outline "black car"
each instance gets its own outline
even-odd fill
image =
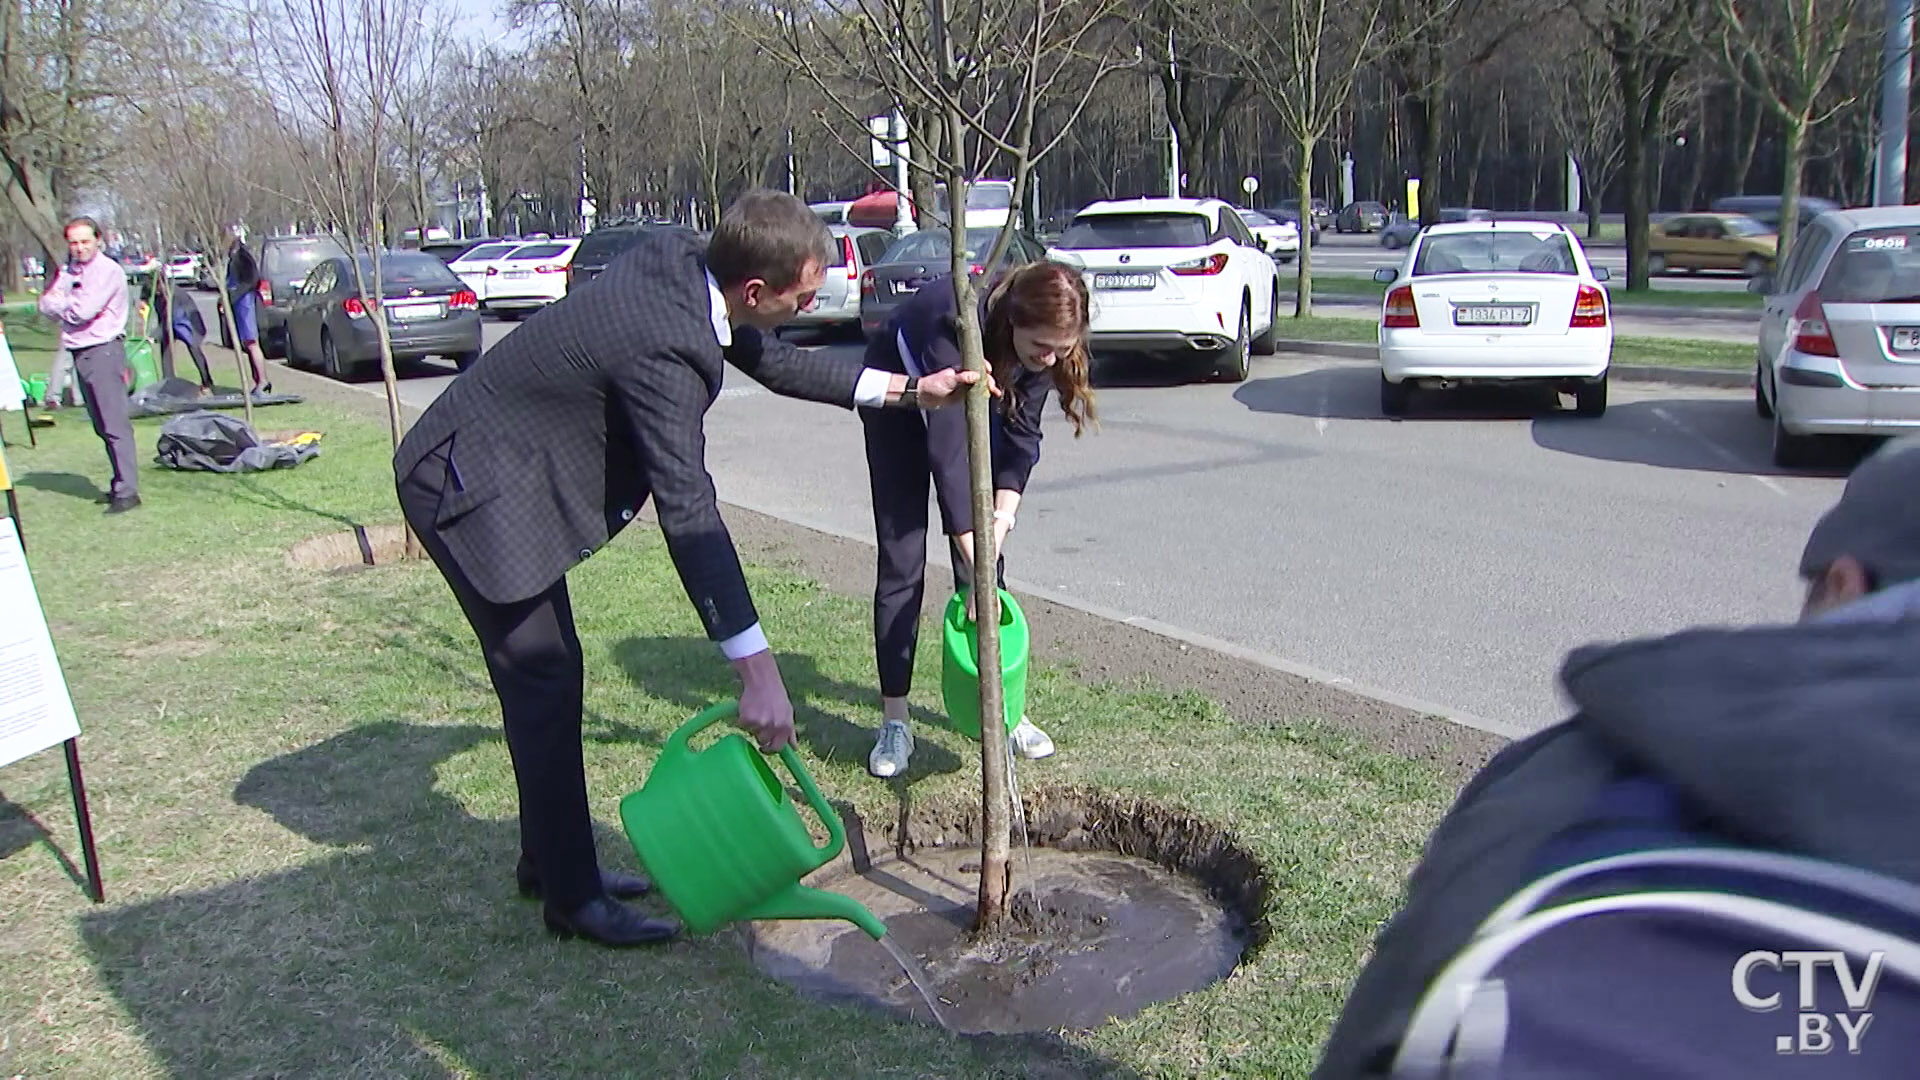
[[[567,291],[571,292],[600,274],[616,259],[634,246],[653,229],[661,227],[649,224],[625,224],[595,229],[586,235],[575,250],[567,268]]]
[[[862,330],[869,337],[880,331],[895,307],[928,282],[951,272],[951,238],[946,229],[925,229],[901,237],[862,275],[859,310]],[[985,271],[979,261],[988,256],[1001,231],[997,226],[965,230],[966,256],[976,276]],[[1045,259],[1047,250],[1035,239],[1017,232],[1011,239],[1001,266],[1014,265]]]
[[[420,246],[419,250],[439,258],[445,263],[450,264],[456,261],[465,253],[483,244],[501,242],[499,237],[474,237],[440,241],[432,241]]]
[[[450,359],[463,371],[482,354],[481,322],[477,297],[439,258],[416,250],[385,251],[380,258],[381,299],[376,306],[384,312],[396,363],[436,354]],[[362,300],[354,269],[347,258],[339,255],[315,266],[291,301],[284,319],[289,363],[296,367],[315,368],[335,378],[349,378],[376,370],[379,362],[378,328]],[[371,288],[374,270],[371,255],[363,251],[357,258],[361,275]]]
[[[270,236],[260,241],[257,251],[261,277],[257,310],[257,324],[262,352],[268,359],[286,356],[285,320],[292,298],[315,266],[326,258],[345,255],[345,250],[333,236],[325,233],[287,236]]]

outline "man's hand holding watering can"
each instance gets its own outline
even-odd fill
[[[742,682],[737,724],[755,738],[762,753],[773,753],[794,743],[794,717],[793,708],[771,650],[763,651],[731,661]]]

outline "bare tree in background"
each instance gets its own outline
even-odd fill
[[[1675,78],[1702,55],[1698,36],[1707,25],[1709,0],[1573,0],[1573,9],[1584,27],[1595,36],[1611,61],[1622,122],[1622,152],[1625,177],[1628,290],[1643,290],[1649,287],[1648,249],[1652,195],[1649,172],[1662,141],[1664,109]]]
[[[238,185],[232,171],[235,162],[246,160],[244,148],[232,146],[230,117],[247,114],[257,104],[249,91],[224,88],[211,55],[188,52],[193,45],[162,34],[157,41],[160,62],[155,77],[157,93],[138,125],[138,136],[147,150],[148,182],[157,186],[187,226],[211,246],[223,235],[226,222],[232,220],[233,196]],[[240,342],[229,303],[216,304],[216,317],[223,321],[228,341],[233,341],[238,384],[244,392],[250,381],[249,359]],[[244,419],[250,427],[254,422],[252,394],[242,393]]]
[[[1531,58],[1546,96],[1551,124],[1564,149],[1578,167],[1581,200],[1586,212],[1588,238],[1598,237],[1602,197],[1619,169],[1621,157],[1620,114],[1610,82],[1614,70],[1606,54],[1584,35],[1574,35],[1559,48],[1540,51]]]
[[[895,148],[921,159],[947,181],[951,279],[957,305],[961,356],[968,371],[987,372],[972,263],[991,275],[1008,250],[1035,164],[1060,144],[1105,76],[1136,64],[1138,53],[1112,22],[1126,8],[1120,0],[975,0],[956,14],[941,0],[820,0],[812,7],[776,0],[772,8],[741,19],[832,100],[843,122],[863,133],[873,88],[883,99],[936,118],[942,134],[936,155],[925,145]],[[983,835],[977,927],[985,931],[1005,922],[1011,892],[1009,771],[999,637],[1000,603],[993,572],[999,555],[995,545],[988,391],[984,377],[967,398],[980,682]],[[969,186],[996,163],[1012,173],[1014,208],[989,253],[969,260],[965,224]],[[1035,116],[1043,104],[1062,97],[1072,103],[1058,130],[1043,140],[1035,132]],[[849,72],[872,79],[866,96],[849,87]]]
[[[397,448],[403,427],[382,279],[385,207],[403,179],[389,166],[395,155],[393,116],[401,82],[425,36],[420,30],[430,8],[397,0],[271,0],[277,7],[259,19],[271,28],[261,40],[263,64],[283,78],[287,90],[269,101],[279,126],[281,149],[300,162],[307,178],[305,196],[312,210],[348,254],[357,294],[376,331],[392,442]],[[409,556],[416,542],[409,533]]]
[[[396,71],[397,79],[393,97],[393,126],[396,144],[408,182],[408,207],[419,244],[426,245],[434,206],[430,193],[430,182],[439,178],[443,166],[452,156],[442,141],[445,129],[439,118],[446,107],[441,95],[448,84],[443,72],[453,50],[454,19],[451,10],[430,8],[422,10],[418,24],[420,37],[407,48]]]
[[[1233,15],[1223,23],[1231,29],[1218,44],[1238,59],[1237,68],[1266,101],[1298,151],[1294,190],[1299,200],[1300,237],[1296,286],[1296,317],[1312,316],[1311,252],[1313,161],[1316,147],[1346,110],[1358,75],[1374,54],[1383,36],[1383,0],[1233,0]]]
[[[1810,129],[1827,122],[1855,102],[1854,94],[1823,102],[1822,98],[1843,56],[1863,41],[1877,40],[1882,32],[1881,3],[1868,8],[1858,0],[1713,0],[1721,54],[1729,72],[1771,112],[1782,128],[1784,164],[1775,266],[1784,266],[1797,233],[1800,192]]]

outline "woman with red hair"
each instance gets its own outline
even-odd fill
[[[882,778],[905,774],[913,748],[907,705],[923,598],[930,481],[949,543],[956,592],[969,590],[974,579],[974,538],[965,411],[954,409],[926,413],[862,408],[878,554],[874,607],[874,636],[883,715],[868,771]],[[1077,438],[1094,419],[1094,401],[1089,381],[1088,292],[1079,272],[1062,264],[1044,261],[1008,269],[986,288],[980,305],[986,360],[1002,393],[991,416],[995,551],[1012,529],[1028,478],[1038,458],[1046,399],[1054,392]],[[866,364],[915,377],[961,365],[955,302],[950,277],[926,283],[869,343]],[[1010,737],[1014,751],[1031,760],[1054,753],[1051,738],[1024,715]],[[1004,560],[999,560],[994,575],[1004,588]]]

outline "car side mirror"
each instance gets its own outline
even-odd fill
[[[1602,282],[1606,282],[1610,280],[1610,270],[1605,267],[1601,267],[1597,266],[1592,268],[1593,275],[1596,281]]]
[[[1398,269],[1382,267],[1375,270],[1372,276],[1375,283],[1390,284],[1399,277]]]
[[[1770,272],[1762,272],[1749,279],[1747,286],[1747,291],[1752,294],[1764,296],[1773,295],[1775,283],[1774,275]]]

